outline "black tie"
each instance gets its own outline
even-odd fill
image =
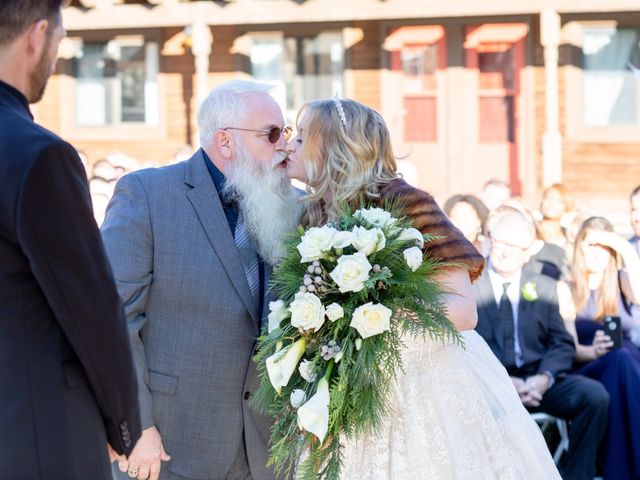
[[[515,366],[514,326],[514,321],[512,305],[507,294],[507,290],[510,284],[505,282],[503,285],[503,292],[500,299],[499,308],[500,318],[502,323],[504,335],[503,346],[503,355],[502,362],[506,368],[511,368]]]

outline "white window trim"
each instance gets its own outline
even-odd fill
[[[585,126],[583,120],[583,76],[581,68],[566,64],[564,68],[564,79],[566,131],[566,137],[568,141],[583,143],[640,143],[640,104],[637,107],[639,117],[637,126]],[[582,40],[584,29],[591,27],[619,27],[618,22],[611,20],[604,20],[600,21],[578,21],[567,23],[562,29],[563,43],[574,46],[577,50],[582,51]],[[640,103],[640,83],[637,97]]]
[[[145,122],[121,122],[99,126],[82,126],[77,124],[76,115],[76,79],[70,75],[61,75],[59,83],[61,104],[60,113],[61,134],[65,137],[73,140],[88,141],[124,141],[158,139],[166,136],[166,126],[163,121],[162,108],[162,85],[160,73],[160,54],[158,41],[145,39],[140,36],[116,36],[104,41],[116,40],[125,45],[135,41],[138,45],[141,39],[145,45]],[[72,49],[81,48],[83,41],[81,37],[71,37],[66,40],[73,45]],[[119,111],[119,104],[115,109]]]

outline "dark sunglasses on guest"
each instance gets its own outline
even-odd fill
[[[281,128],[279,127],[274,127],[268,130],[260,130],[243,128],[235,127],[228,127],[221,129],[225,131],[228,130],[238,130],[243,131],[256,132],[261,133],[267,136],[268,140],[271,144],[277,143],[282,135],[283,135],[287,141],[293,131],[292,126],[288,125]]]

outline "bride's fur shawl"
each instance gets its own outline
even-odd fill
[[[398,200],[403,208],[403,213],[413,221],[415,227],[424,234],[432,234],[444,237],[428,243],[425,249],[431,257],[442,261],[463,264],[468,270],[472,282],[482,274],[485,263],[484,259],[474,246],[464,236],[459,229],[454,226],[449,219],[439,207],[431,195],[408,184],[403,179],[396,179],[383,186],[380,191],[382,199],[393,199],[394,203]]]

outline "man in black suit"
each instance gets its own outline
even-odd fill
[[[41,98],[56,61],[58,45],[65,33],[61,23],[62,0],[1,0],[0,5],[0,442],[0,478],[9,480],[98,480],[111,478],[109,461],[131,451],[140,433],[137,387],[123,311],[92,211],[85,171],[74,148],[52,133],[34,123],[28,106]]]
[[[478,322],[476,329],[506,368],[523,403],[531,411],[540,411],[570,421],[569,449],[563,458],[561,468],[564,480],[592,480],[595,473],[595,458],[606,424],[609,395],[600,383],[584,377],[565,373],[571,368],[575,352],[574,340],[566,330],[560,314],[557,293],[557,280],[523,268],[529,258],[529,251],[535,239],[535,228],[520,212],[514,211],[502,215],[494,221],[489,234],[491,244],[487,266],[482,276],[473,286],[478,308]]]

